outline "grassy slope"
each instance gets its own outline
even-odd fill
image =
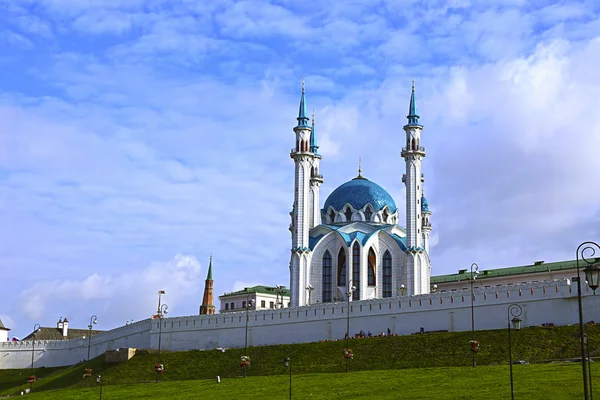
[[[439,333],[382,338],[352,339],[350,345],[356,357],[350,363],[350,371],[381,370],[408,368],[466,366],[471,365],[471,354],[467,347],[471,332]],[[252,360],[252,365],[248,372],[248,376],[261,376],[286,374],[281,361],[289,356],[294,362],[294,372],[298,374],[340,372],[345,371],[345,362],[342,355],[344,341],[258,347],[248,348],[248,354]],[[161,360],[167,369],[161,376],[162,381],[201,379],[211,379],[218,375],[225,378],[241,376],[239,361],[244,349],[229,349],[224,353],[217,351],[161,352]],[[578,326],[550,328],[527,328],[513,334],[513,358],[534,361],[575,357],[579,354]],[[126,363],[105,364],[102,356],[92,360],[90,365],[95,374],[104,375],[106,385],[151,381],[156,378],[152,368],[156,360],[156,352],[146,355],[138,355]],[[478,365],[507,365],[507,334],[506,330],[476,332],[476,337],[481,343],[481,351],[477,356]],[[34,391],[83,386],[82,374],[84,366],[80,365],[56,372],[34,384]],[[0,395],[18,392],[14,377],[20,370],[0,370],[0,382],[4,382],[6,376],[12,376],[12,389],[0,388]],[[600,347],[600,327],[587,327],[591,351]],[[23,383],[30,371],[22,369],[24,378]]]
[[[293,376],[293,397],[297,399],[346,399],[350,398],[373,399],[447,400],[468,399],[504,400],[511,397],[508,366],[481,366],[475,369],[468,367],[456,367],[354,372],[347,374],[306,374]],[[271,376],[225,379],[219,384],[214,380],[171,382],[105,386],[102,395],[103,400],[132,399],[163,399],[176,400],[206,398],[215,399],[236,399],[249,398],[284,399],[289,397],[289,379],[287,375],[271,375]],[[532,400],[551,399],[556,400],[582,398],[581,367],[575,363],[557,364],[516,365],[514,369],[515,398]],[[71,389],[31,394],[32,399],[80,400],[98,397],[99,387],[84,389]],[[285,367],[281,367],[280,372],[286,373]]]

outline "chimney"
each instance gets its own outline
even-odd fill
[[[61,331],[62,331],[63,327],[63,320],[61,316],[57,324],[57,329]]]
[[[62,330],[63,337],[65,337],[66,338],[68,334],[68,320],[66,316],[65,318],[62,325],[63,325]]]

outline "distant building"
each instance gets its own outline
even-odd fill
[[[0,321],[0,342],[5,342],[9,340],[8,333],[10,330],[10,329],[5,327],[1,319]]]
[[[474,288],[489,288],[497,286],[523,284],[540,282],[549,280],[562,279],[571,279],[577,275],[576,270],[576,260],[566,261],[545,263],[544,261],[536,261],[530,265],[487,270],[485,269],[480,270],[474,282]],[[432,291],[449,292],[470,289],[470,279],[471,273],[469,269],[460,269],[458,273],[435,276],[431,276]],[[583,263],[579,268],[584,268],[588,264]]]
[[[90,335],[93,336],[104,331],[99,330],[79,329],[69,328],[69,323],[67,317],[63,320],[62,316],[55,327],[42,327],[35,333],[35,340],[67,340],[86,337]],[[34,337],[33,331],[22,340],[32,340]]]
[[[246,310],[247,302],[250,302],[248,309],[253,310],[271,309],[289,307],[290,299],[290,290],[282,286],[269,287],[269,286],[258,285],[253,287],[248,287],[238,291],[229,293],[219,296],[221,313],[233,312]]]

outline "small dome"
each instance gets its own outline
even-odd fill
[[[429,210],[428,203],[427,199],[423,196],[422,195],[421,202],[421,211],[424,212],[430,212]]]
[[[369,204],[373,207],[375,212],[382,210],[386,205],[392,213],[396,212],[397,208],[393,199],[387,191],[375,183],[360,176],[343,184],[334,190],[328,197],[325,202],[323,211],[326,213],[330,206],[337,211],[341,211],[346,204],[350,204],[355,209],[359,210]]]

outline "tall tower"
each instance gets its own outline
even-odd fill
[[[419,115],[418,115],[413,80],[408,117],[408,123],[403,128],[406,134],[406,147],[402,148],[401,156],[406,160],[406,172],[403,177],[406,189],[406,239],[407,249],[406,253],[407,281],[408,294],[412,295],[429,293],[430,271],[429,258],[423,242],[422,225],[422,213],[421,206],[423,175],[421,171],[421,162],[426,155],[425,148],[421,146],[420,137],[423,126],[419,124]]]
[[[215,313],[215,307],[213,304],[213,283],[212,274],[212,255],[210,256],[209,267],[207,277],[205,281],[205,285],[203,297],[203,301],[199,312],[200,315],[207,314],[211,315]]]
[[[430,235],[432,227],[430,220],[431,212],[429,208],[428,202],[424,195],[424,191],[422,192],[421,203],[422,225],[422,234],[423,246],[428,256],[430,252]]]
[[[292,240],[290,268],[290,283],[291,297],[290,302],[292,307],[306,304],[307,294],[305,288],[310,284],[308,274],[311,256],[309,245],[309,231],[319,223],[319,189],[323,179],[319,171],[319,165],[321,157],[317,152],[318,148],[316,134],[313,130],[314,124],[314,115],[313,119],[313,127],[309,126],[306,110],[304,82],[303,80],[297,127],[293,129],[295,133],[295,148],[291,149],[290,157],[294,160],[295,168],[294,201],[291,217],[290,230],[292,234]]]

